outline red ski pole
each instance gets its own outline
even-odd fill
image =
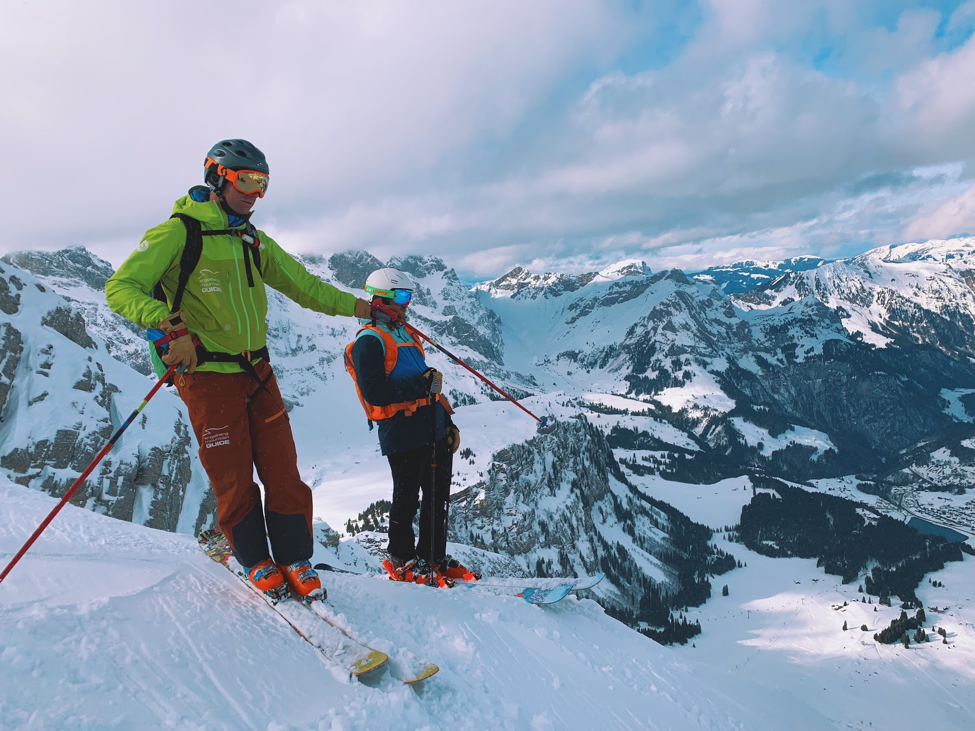
[[[510,401],[538,422],[541,430],[546,427],[549,417],[538,417],[519,402],[503,390],[444,347],[408,323],[398,317],[396,313],[381,303],[377,301],[375,305],[375,309],[390,317],[392,321],[403,325],[408,331],[413,333],[425,340],[485,383],[506,399]]]
[[[179,366],[178,362],[170,367],[153,387],[144,399],[112,436],[108,442],[74,483],[14,557],[0,575],[1,583],[60,511],[103,458],[112,448],[123,433],[136,417],[142,411],[149,401]]]

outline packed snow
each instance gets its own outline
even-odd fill
[[[442,729],[783,729],[824,729],[834,727],[799,698],[742,679],[691,655],[656,644],[606,616],[593,600],[569,598],[548,608],[529,605],[517,597],[493,595],[486,590],[438,590],[366,576],[324,574],[330,605],[356,637],[389,654],[394,665],[416,657],[440,665],[440,673],[414,689],[401,684],[388,673],[358,682],[299,638],[272,610],[227,571],[202,553],[191,536],[161,532],[68,506],[0,587],[0,727],[12,729]],[[0,557],[9,558],[55,503],[53,499],[0,478]]]

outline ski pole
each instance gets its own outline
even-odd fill
[[[431,386],[428,392],[431,411],[430,485],[429,493],[431,541],[430,562],[432,568],[438,557],[436,549],[437,544],[436,537],[436,508],[439,501],[436,499],[437,487],[436,477],[437,469],[437,413],[439,405],[438,395],[433,393],[433,387],[434,379],[431,379]],[[432,575],[430,581],[437,583]]]
[[[546,428],[549,416],[537,417],[518,401],[444,347],[402,319],[393,311],[381,303],[377,301],[375,309],[387,315],[396,323],[402,324],[408,331],[415,334],[428,342],[447,356],[481,380],[506,399],[510,401],[538,422],[540,429]]]
[[[155,394],[177,368],[180,364],[173,364],[157,382],[139,405],[116,431],[103,448],[74,483],[14,557],[0,575],[0,583],[5,578],[43,532],[103,458],[110,451],[122,434],[144,408]]]

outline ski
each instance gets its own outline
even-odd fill
[[[605,578],[605,573],[600,572],[590,576],[561,582],[553,586],[549,584],[551,580],[540,580],[538,585],[530,585],[528,580],[520,580],[515,584],[508,584],[492,583],[481,580],[467,581],[460,579],[453,579],[451,586],[463,586],[489,588],[498,590],[517,591],[514,595],[524,599],[529,603],[538,605],[551,604],[558,602],[570,594],[587,590],[593,588]],[[357,574],[349,570],[322,563],[314,565],[316,570],[330,571],[351,574]]]
[[[545,588],[529,587],[516,594],[530,604],[542,605],[555,603],[566,597],[574,586],[570,583],[562,583],[550,588]]]
[[[509,584],[493,583],[489,581],[456,581],[454,586],[460,586],[508,591],[532,604],[549,604],[556,603],[570,594],[587,590],[593,588],[605,578],[605,574],[601,572],[590,576],[561,582],[553,586],[548,583],[552,580],[537,580],[545,584],[536,584],[530,580],[513,580],[518,583]]]
[[[199,544],[208,557],[226,568],[252,591],[263,599],[267,605],[281,617],[301,638],[321,652],[330,663],[336,663],[347,669],[352,677],[360,677],[378,670],[386,665],[388,658],[386,654],[360,643],[329,623],[319,623],[312,631],[306,627],[304,631],[297,625],[306,623],[302,621],[305,610],[302,603],[291,599],[279,600],[260,591],[249,582],[234,559],[225,535],[220,530],[205,530],[198,537]]]
[[[357,572],[344,568],[334,566],[324,563],[318,563],[313,566],[316,571],[324,571],[356,575],[367,575],[363,572]]]
[[[404,672],[399,668],[400,662],[390,663],[390,671],[396,679],[408,685],[413,685],[429,678],[439,672],[439,666],[419,660],[409,652],[410,658],[409,666],[413,669],[409,672]],[[357,644],[364,644],[350,633],[350,632],[333,612],[329,609],[330,605],[326,602],[315,601],[306,606],[322,620]]]

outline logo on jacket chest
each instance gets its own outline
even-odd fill
[[[221,283],[219,273],[213,270],[206,269],[198,270],[198,278],[201,288],[201,293],[217,293],[222,292]]]

